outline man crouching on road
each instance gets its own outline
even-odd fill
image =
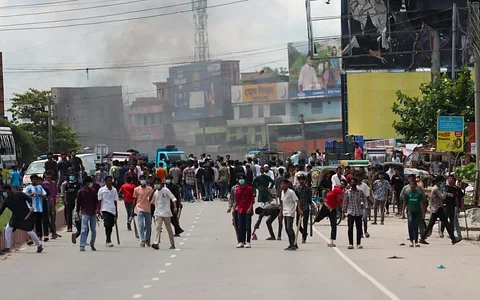
[[[242,173],[237,175],[239,185],[235,191],[235,208],[237,212],[237,220],[239,243],[236,248],[251,248],[250,239],[251,241],[251,223],[252,217],[253,207],[255,200],[254,195],[253,188],[245,183],[245,177]]]
[[[255,212],[259,217],[253,229],[259,229],[263,216],[267,216],[268,218],[266,222],[268,230],[271,236],[265,240],[275,240],[274,230],[273,232],[272,224],[278,217],[280,213],[281,206],[278,204],[271,203],[263,207],[256,207]],[[283,221],[280,217],[278,220],[278,233],[277,240],[281,240],[281,233],[283,225]]]

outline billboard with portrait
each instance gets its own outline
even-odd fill
[[[341,96],[341,60],[339,56],[340,42],[340,38],[336,39],[327,39],[315,43],[316,54],[313,58],[308,55],[308,42],[288,43],[289,83],[290,98],[294,99],[314,97],[337,97]]]
[[[440,67],[450,68],[452,64],[452,16],[456,14],[456,67],[459,68],[471,60],[467,45],[467,12],[465,0],[457,0],[457,10],[453,13],[452,0],[342,0],[342,47],[341,54],[346,70],[396,69],[411,70],[418,68],[428,68],[432,66],[431,59],[433,47],[434,29],[439,33]]]
[[[175,121],[180,121],[223,116],[223,86],[221,61],[214,61],[212,62],[201,62],[188,65],[173,67],[169,68],[169,92],[170,100],[173,105],[172,119]]]

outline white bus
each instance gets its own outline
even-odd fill
[[[17,155],[16,146],[12,132],[11,127],[0,127],[0,167],[6,169],[4,168],[9,168],[17,165]]]

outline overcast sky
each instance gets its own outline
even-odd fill
[[[178,12],[191,9],[190,0],[76,0],[0,0],[0,50],[3,54],[6,109],[10,106],[9,100],[12,93],[25,91],[29,88],[46,89],[62,86],[122,85],[129,94],[130,103],[136,97],[156,95],[152,82],[166,80],[168,76],[168,64],[193,61],[194,45],[194,28],[192,11],[136,21],[120,22],[84,26],[37,30],[3,31],[14,28],[66,25]],[[291,41],[307,41],[305,7],[304,0],[252,0],[245,2],[208,9],[208,31],[211,58],[240,60],[241,72],[258,70],[266,65],[274,67],[288,67],[286,44]],[[329,20],[314,23],[315,37],[340,35],[340,20]],[[340,15],[340,1],[333,0],[329,6],[322,1],[312,2],[313,17]],[[121,70],[104,70],[90,71],[88,78],[85,69],[101,66],[124,66],[128,64],[138,65],[147,63],[157,64],[149,68]],[[143,12],[107,17],[55,23],[38,24],[37,22],[84,18],[131,11],[149,9]],[[62,2],[54,5],[14,8],[4,8],[10,5]],[[57,11],[130,2],[135,2],[129,4],[66,12]],[[232,2],[236,0],[208,0],[209,6]],[[179,6],[161,9],[152,9],[175,4]],[[4,25],[34,23],[30,25],[5,26]],[[39,72],[48,69],[55,69],[55,72]],[[62,70],[76,68],[83,71]],[[57,12],[49,14],[38,14],[41,12]],[[18,16],[18,14],[37,14],[26,16]]]

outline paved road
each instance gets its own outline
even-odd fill
[[[326,237],[330,234],[327,220],[315,226],[314,236],[296,252],[284,251],[286,241],[264,241],[267,232],[264,226],[258,232],[259,240],[254,242],[252,249],[235,249],[235,238],[225,203],[220,202],[206,203],[185,204],[181,222],[186,231],[180,238],[176,238],[177,250],[168,250],[168,238],[165,231],[159,251],[140,247],[132,232],[127,232],[121,224],[121,245],[110,248],[103,247],[104,238],[103,227],[99,227],[97,252],[79,252],[79,246],[71,244],[65,232],[62,239],[46,243],[44,253],[36,255],[34,247],[27,246],[0,262],[0,295],[2,299],[16,300],[21,299],[158,299],[163,296],[169,299],[283,299],[291,299],[295,297],[327,299],[331,297],[338,299],[374,300],[389,299],[474,299],[480,291],[478,283],[480,248],[466,241],[452,247],[447,239],[430,238],[431,245],[412,249],[398,244],[406,243],[406,221],[388,218],[385,226],[370,227],[372,237],[363,242],[365,250],[346,250],[346,224],[340,227],[336,250],[326,247]],[[386,259],[394,255],[404,259]],[[446,269],[436,269],[441,263]],[[122,216],[120,224],[125,222]]]

